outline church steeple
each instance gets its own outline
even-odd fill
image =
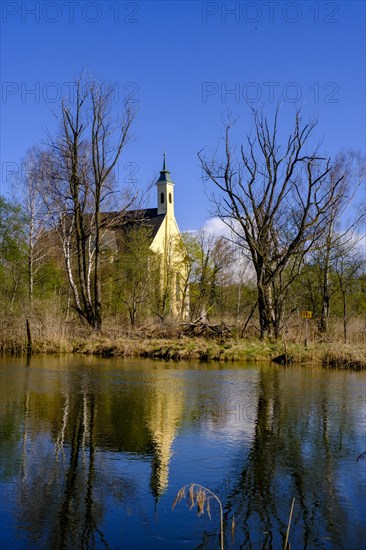
[[[167,168],[166,161],[166,155],[164,152],[163,163],[163,167],[160,173],[159,179],[156,183],[157,187],[158,211],[158,214],[166,214],[174,217],[174,183],[171,178],[170,172]]]
[[[164,151],[163,158],[163,167],[161,171],[160,172],[160,176],[158,182],[166,182],[173,183],[171,179],[170,172],[167,168],[166,165],[166,154]]]

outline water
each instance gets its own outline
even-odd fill
[[[53,548],[200,549],[219,548],[219,508],[211,501],[211,519],[206,515],[199,517],[182,502],[171,510],[176,491],[189,482],[201,483],[216,493],[223,502],[225,525],[225,548],[283,548],[292,497],[296,498],[290,534],[291,548],[361,549],[366,547],[366,461],[355,460],[366,448],[365,426],[366,406],[366,373],[333,372],[319,368],[178,363],[168,363],[143,360],[107,360],[79,357],[55,358],[32,358],[30,365],[20,359],[0,360],[1,386],[1,516],[0,520],[1,548]],[[235,516],[234,539],[230,527]]]

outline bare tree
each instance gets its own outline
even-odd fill
[[[60,238],[68,277],[74,300],[74,306],[78,314],[96,331],[100,331],[102,326],[102,303],[100,273],[103,234],[107,225],[116,223],[133,201],[132,195],[118,205],[118,215],[108,217],[102,212],[102,208],[108,210],[108,202],[116,192],[114,172],[117,162],[129,139],[131,125],[135,116],[135,111],[129,103],[124,103],[122,118],[117,124],[113,122],[112,104],[113,90],[105,85],[90,84],[80,81],[76,85],[75,100],[70,106],[63,100],[60,111],[60,128],[55,138],[48,136],[48,150],[42,154],[42,176],[44,184],[44,199],[50,221]]]
[[[22,165],[22,201],[24,205],[24,211],[26,215],[26,227],[25,227],[27,243],[27,275],[28,297],[30,306],[32,309],[34,290],[34,279],[37,272],[40,268],[42,264],[42,260],[46,257],[47,253],[46,243],[43,239],[45,232],[44,203],[42,197],[42,180],[39,176],[40,172],[39,158],[37,149],[34,147],[27,152],[24,162]]]
[[[183,283],[183,293],[190,296],[190,312],[192,319],[206,317],[207,313],[215,308],[219,299],[219,295],[228,279],[229,275],[229,271],[233,264],[233,248],[231,244],[227,239],[213,235],[204,229],[200,229],[197,233],[187,233],[183,235],[182,246],[184,248],[186,256],[186,262],[185,279]]]
[[[164,242],[164,253],[156,252],[150,257],[149,268],[153,289],[152,311],[162,323],[174,312],[175,298],[175,276],[176,276],[174,256],[177,249],[177,239],[174,237],[167,237]]]
[[[317,280],[317,285],[320,298],[320,310],[318,318],[318,326],[320,334],[326,334],[328,330],[328,325],[331,312],[331,298],[337,292],[338,287],[331,275],[335,262],[339,262],[340,255],[346,254],[354,248],[356,239],[354,233],[358,228],[365,216],[364,204],[354,210],[350,217],[350,208],[354,201],[355,196],[365,176],[365,159],[358,153],[351,151],[343,151],[335,157],[328,184],[330,188],[342,176],[342,180],[336,191],[337,198],[329,209],[326,226],[311,259]],[[315,289],[311,289],[313,296]]]
[[[334,263],[334,268],[339,289],[342,299],[343,333],[343,337],[345,344],[347,341],[347,323],[348,319],[347,310],[348,299],[352,289],[357,283],[358,277],[362,272],[365,267],[365,260],[360,253],[359,244],[355,239],[351,243],[346,240],[342,243],[338,243],[338,250],[339,254],[336,257]]]
[[[226,124],[225,135],[225,148],[223,159],[209,161],[198,153],[205,176],[216,186],[216,193],[211,194],[215,213],[229,226],[236,241],[250,258],[255,268],[261,337],[279,337],[281,330],[283,306],[288,288],[298,275],[305,255],[318,241],[328,222],[330,212],[340,199],[338,190],[343,178],[341,174],[334,180],[330,180],[332,166],[330,159],[319,156],[318,149],[311,147],[311,140],[317,121],[303,124],[299,111],[295,117],[294,126],[284,146],[279,145],[278,108],[272,125],[263,114],[253,111],[254,135],[246,135],[247,146],[242,145],[237,156],[230,139],[231,123]]]
[[[149,266],[152,254],[150,250],[151,238],[151,229],[141,225],[137,225],[124,233],[121,245],[122,248],[115,266],[114,302],[120,301],[127,309],[131,325],[134,326],[137,320],[148,314],[150,305],[148,299],[153,285],[151,271]]]
[[[25,244],[24,243],[26,235],[25,229],[27,221],[25,213],[20,205],[9,201],[0,195],[0,289],[4,306],[9,301],[9,310],[13,311],[15,300],[21,286],[21,282],[24,272],[26,256]]]

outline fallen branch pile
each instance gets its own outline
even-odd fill
[[[226,338],[231,336],[231,328],[223,322],[219,324],[209,324],[206,322],[200,320],[193,322],[187,322],[180,325],[181,335],[193,337],[194,336],[198,337],[211,338]]]

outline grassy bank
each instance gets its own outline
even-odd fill
[[[43,338],[39,339],[35,338],[32,342],[32,352],[36,354],[59,353],[73,353],[93,355],[105,357],[142,357],[169,360],[266,362],[273,361],[283,364],[321,364],[330,368],[339,368],[357,370],[366,369],[366,352],[363,345],[359,344],[323,343],[310,343],[306,350],[301,343],[285,343],[278,341],[261,341],[257,339],[207,339],[199,337],[175,337],[168,334],[163,337],[148,337],[142,333],[123,336],[109,336],[81,335],[77,337]],[[0,353],[7,354],[27,354],[27,343],[25,339],[9,338],[0,342]]]
[[[73,347],[72,352],[91,354],[107,357],[124,356],[136,356],[170,360],[221,361],[263,362],[274,361],[281,364],[321,364],[328,367],[358,370],[366,369],[366,353],[362,346],[331,344],[312,344],[305,350],[303,345],[296,343],[290,343],[286,345],[286,354],[283,342],[265,342],[258,340],[236,340],[228,339],[223,342],[215,341],[208,341],[202,338],[185,338],[181,339],[153,339],[145,340],[121,339],[113,342],[107,339],[97,339],[93,341],[78,342]]]

